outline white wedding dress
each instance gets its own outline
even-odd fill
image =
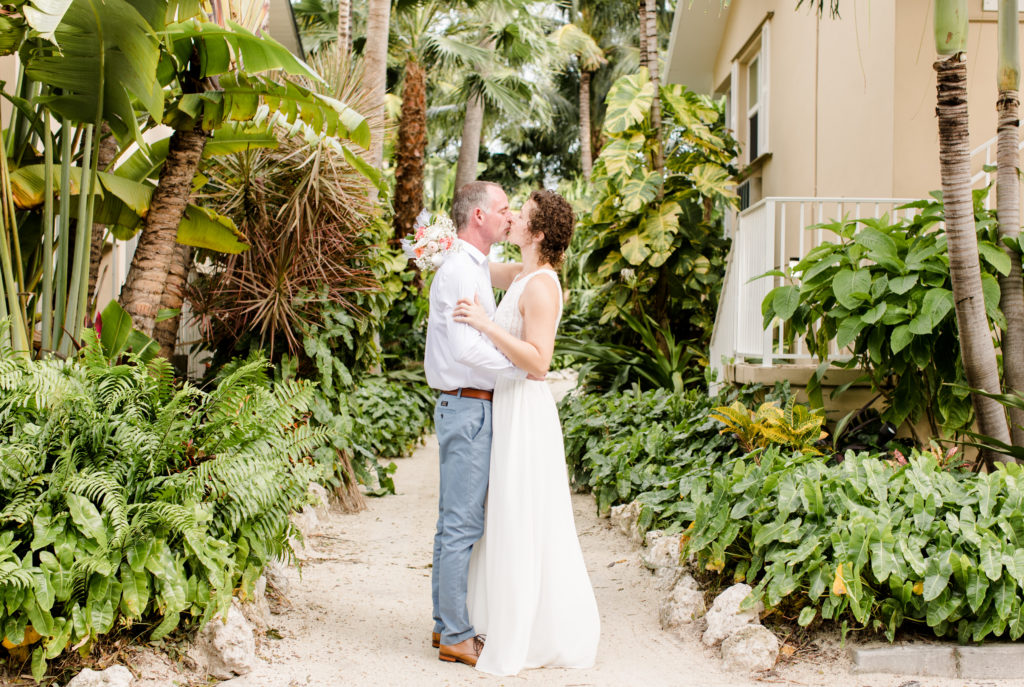
[[[552,395],[546,382],[499,376],[493,396],[493,438],[484,535],[474,547],[470,563],[467,601],[470,618],[477,633],[486,634],[486,643],[476,665],[479,670],[497,675],[514,675],[522,669],[540,667],[589,667],[594,664],[600,632],[598,609],[576,532],[559,418]],[[517,302],[527,282],[538,275],[559,280],[552,270],[539,270],[513,282],[494,314],[495,322],[517,337],[522,337],[523,323]]]

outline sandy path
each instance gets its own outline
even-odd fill
[[[650,573],[642,567],[627,540],[596,515],[591,495],[573,495],[578,531],[601,613],[602,633],[597,666],[586,670],[544,669],[526,671],[515,678],[493,678],[465,666],[442,663],[428,643],[431,626],[430,585],[431,544],[436,513],[437,439],[431,437],[411,458],[399,459],[395,478],[399,494],[370,501],[370,509],[355,515],[333,514],[311,542],[315,552],[303,563],[302,572],[291,570],[290,610],[271,617],[271,625],[282,639],[262,639],[259,652],[264,662],[255,672],[222,684],[234,687],[281,687],[351,685],[511,685],[522,683],[565,686],[618,685],[651,687],[681,685],[738,687],[757,684],[829,685],[842,684],[858,687],[952,687],[965,682],[892,676],[849,675],[846,653],[835,649],[779,667],[759,681],[725,672],[715,652],[692,640],[682,640],[659,629],[657,618],[659,596]]]

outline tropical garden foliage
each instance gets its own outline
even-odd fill
[[[666,114],[663,138],[651,127],[650,114],[655,89],[642,67],[637,74],[619,79],[609,92],[604,131],[607,141],[593,168],[591,212],[582,218],[574,243],[574,258],[571,264],[572,280],[581,287],[578,307],[584,309],[583,328],[570,319],[562,349],[586,364],[585,372],[596,384],[617,386],[634,381],[677,389],[701,378],[699,363],[706,358],[729,243],[721,224],[735,197],[729,186],[737,147],[726,129],[723,104],[673,85],[660,88]],[[653,168],[657,151],[664,152],[664,172]]]
[[[710,397],[701,392],[632,391],[567,398],[561,405],[570,470],[576,482],[593,488],[601,512],[616,504],[640,501],[640,529],[662,529],[681,537],[684,558],[692,558],[708,582],[724,585],[746,580],[771,614],[806,626],[828,619],[847,631],[884,632],[891,641],[901,627],[923,627],[970,642],[1001,635],[1016,639],[1024,634],[1021,498],[1021,468],[1015,463],[981,475],[957,464],[956,455],[940,449],[914,450],[906,457],[877,450],[833,455],[828,444],[810,442],[820,431],[821,417],[807,422],[815,413],[792,402],[785,389],[772,390],[757,413],[743,410],[764,393],[750,388]]]
[[[972,418],[971,401],[961,360],[950,279],[946,232],[942,228],[943,204],[935,199],[908,204],[900,210],[915,208],[919,213],[892,223],[887,218],[832,222],[820,225],[836,237],[836,241],[825,241],[782,275],[787,282],[770,292],[762,305],[766,324],[777,318],[786,324],[786,338],[804,337],[810,352],[827,360],[832,340],[841,350],[850,346],[851,358],[833,364],[864,371],[874,391],[882,395],[885,404],[884,419],[898,425],[926,420],[933,436],[950,435],[968,428]],[[999,307],[999,276],[1009,273],[1011,259],[1000,246],[994,214],[983,207],[984,190],[974,194],[979,253],[984,263],[981,283],[988,316],[995,330],[1006,325]],[[812,378],[811,392],[822,402],[818,377]]]

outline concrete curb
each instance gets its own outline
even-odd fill
[[[854,673],[882,673],[969,679],[1009,679],[1022,677],[1024,662],[1024,643],[977,646],[903,645],[855,648],[850,649]]]

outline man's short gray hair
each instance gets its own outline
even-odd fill
[[[462,186],[456,191],[452,202],[451,215],[457,231],[461,232],[468,224],[473,211],[478,208],[484,208],[490,197],[490,187],[503,190],[499,184],[487,181],[473,181]]]

